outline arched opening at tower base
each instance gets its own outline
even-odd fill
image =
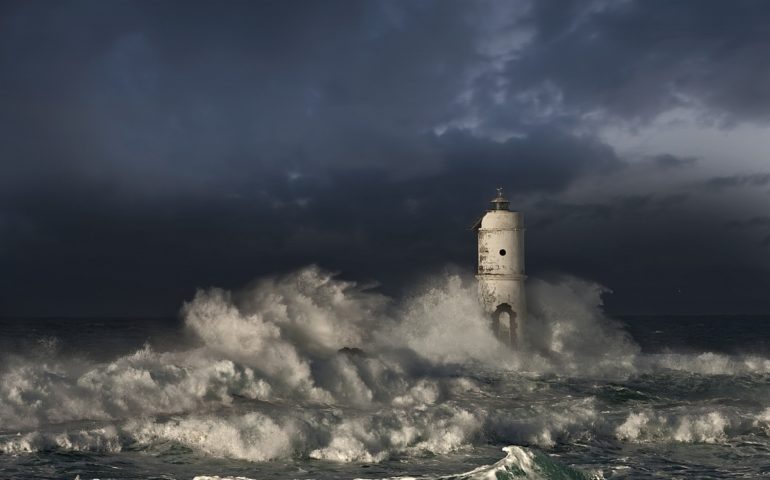
[[[492,331],[500,340],[512,345],[516,342],[517,330],[516,313],[509,304],[504,303],[499,305],[498,305],[495,311],[492,315]]]

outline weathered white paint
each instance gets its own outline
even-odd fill
[[[477,275],[480,300],[485,310],[493,319],[493,327],[498,335],[502,333],[513,342],[518,336],[526,316],[526,306],[524,284],[526,278],[524,266],[524,231],[523,218],[521,212],[513,212],[508,209],[508,202],[503,197],[499,188],[498,195],[491,203],[491,207],[476,226],[478,235],[478,270]],[[513,328],[509,330],[508,325],[499,325],[506,320],[507,315],[501,313],[511,309]]]

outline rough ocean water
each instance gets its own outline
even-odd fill
[[[289,275],[261,279],[241,291],[203,290],[182,307],[181,319],[2,319],[0,382],[0,478],[134,479],[157,478],[490,478],[588,479],[593,478],[756,478],[770,473],[770,317],[734,317],[720,316],[609,318],[600,308],[604,287],[572,277],[528,281],[530,315],[520,348],[512,351],[495,340],[477,303],[475,281],[450,272],[427,280],[398,301],[312,266]]]

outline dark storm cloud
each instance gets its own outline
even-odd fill
[[[532,227],[545,230],[561,223],[571,223],[577,221],[607,221],[624,218],[630,215],[642,215],[651,217],[671,208],[678,208],[690,195],[681,193],[658,196],[654,194],[636,195],[621,195],[610,198],[602,203],[567,203],[547,199],[538,201],[534,205],[534,214],[530,216]]]
[[[677,168],[691,166],[695,164],[699,159],[692,157],[680,157],[669,154],[662,154],[656,156],[652,159],[655,164],[660,167],[665,168]]]
[[[109,8],[98,2],[63,5],[53,4],[21,5],[5,18],[3,44],[26,48],[26,55],[20,58],[7,48],[1,79],[15,89],[6,112],[10,148],[25,155],[29,161],[12,163],[10,172],[37,178],[49,171],[58,178],[61,169],[111,177],[147,189],[199,188],[240,168],[303,169],[372,165],[403,171],[421,164],[408,142],[446,117],[463,80],[461,73],[479,60],[468,40],[473,32],[458,9],[440,2],[434,5],[345,2],[329,3],[235,3],[226,8],[206,3],[178,4],[125,2]],[[29,142],[30,133],[43,141]]]
[[[732,2],[729,6],[718,0],[672,2],[655,0],[650,1],[591,2],[576,1],[534,2],[526,20],[535,32],[531,44],[507,63],[504,73],[489,74],[505,76],[509,100],[502,108],[512,107],[542,109],[543,105],[561,110],[563,115],[577,116],[597,110],[615,117],[636,121],[648,119],[671,108],[682,106],[709,111],[710,117],[702,117],[704,122],[770,121],[770,90],[765,87],[770,81],[770,62],[765,61],[770,42],[770,3],[761,1]],[[494,83],[483,78],[486,85]]]
[[[582,271],[588,276],[612,288],[613,294],[605,299],[609,308],[638,313],[655,313],[663,303],[668,313],[698,312],[703,313],[750,311],[763,304],[763,289],[770,272],[758,242],[752,238],[747,239],[730,229],[714,228],[714,216],[710,210],[680,200],[666,205],[666,199],[653,197],[641,207],[623,208],[623,202],[576,204],[541,204],[527,210],[528,225],[527,236],[529,266],[541,272]],[[718,281],[710,281],[713,275],[719,275]]]
[[[226,183],[233,196],[203,189],[166,197],[127,197],[123,190],[86,183],[6,195],[7,204],[13,203],[18,216],[31,224],[29,229],[13,229],[6,238],[14,255],[4,258],[3,268],[18,272],[15,284],[8,285],[2,294],[10,301],[24,298],[26,285],[49,291],[51,301],[72,310],[82,301],[81,285],[89,285],[87,313],[99,314],[118,302],[127,302],[129,313],[145,313],[155,308],[172,312],[195,287],[211,284],[236,287],[258,274],[290,269],[314,262],[332,269],[340,269],[352,278],[382,280],[391,291],[421,272],[438,268],[450,261],[471,267],[474,236],[467,228],[488,203],[499,183],[515,202],[534,194],[553,195],[566,188],[575,177],[623,168],[611,150],[590,138],[573,137],[557,132],[542,132],[501,144],[459,132],[449,132],[441,136],[428,135],[421,138],[445,165],[439,171],[395,180],[387,171],[374,167],[340,169],[320,180],[312,174],[291,176],[280,171]],[[31,298],[20,305],[29,310],[50,313]]]
[[[737,220],[733,220],[726,223],[727,226],[733,228],[746,229],[763,228],[767,227],[770,228],[770,217],[766,216],[755,216],[743,221]]]
[[[647,294],[659,299],[649,310],[669,308],[674,281],[704,286],[701,265],[688,256],[687,242],[698,243],[698,258],[718,258],[730,239],[707,235],[714,219],[696,216],[699,191],[662,192],[654,186],[581,203],[562,198],[582,182],[634,174],[628,163],[589,129],[576,129],[597,108],[619,118],[638,120],[695,99],[707,108],[738,120],[764,120],[768,104],[763,91],[747,104],[749,71],[759,80],[768,73],[758,55],[766,38],[764,4],[747,3],[724,12],[715,4],[654,2],[590,3],[536,2],[513,9],[507,2],[91,2],[6,2],[0,5],[0,265],[0,314],[149,314],[173,312],[199,286],[238,287],[257,275],[288,270],[314,261],[352,278],[381,280],[392,292],[423,272],[453,261],[472,271],[475,240],[466,228],[482,212],[497,186],[503,186],[515,206],[524,206],[530,223],[530,265],[534,272],[559,269],[605,282],[619,293],[618,310],[641,310]],[[662,174],[685,171],[696,159],[662,154],[651,161]],[[737,275],[750,261],[748,252],[731,253]],[[735,188],[757,186],[762,178],[737,175]],[[504,36],[520,27],[532,34],[514,42]],[[516,44],[515,54],[489,46]],[[747,287],[755,307],[760,294]],[[666,267],[675,272],[658,281]],[[698,297],[681,308],[696,308]],[[711,239],[700,243],[694,231]]]
[[[498,176],[507,180],[516,191],[537,189],[556,190],[562,189],[578,178],[587,174],[609,173],[626,167],[610,147],[593,137],[569,135],[554,129],[538,129],[530,132],[526,137],[509,139],[503,143],[477,137],[461,131],[450,131],[437,138],[437,143],[445,158],[449,177],[463,171],[465,177],[479,176],[485,180]]]
[[[762,247],[766,247],[770,246],[770,235],[766,234],[770,231],[770,216],[756,216],[743,220],[732,220],[724,224],[729,228],[738,231],[744,231],[749,232],[750,238],[755,239],[756,232],[760,233],[762,237],[759,243]]]
[[[770,184],[770,173],[754,173],[756,174],[723,176],[715,177],[709,179],[702,183],[702,187],[707,190],[718,192],[728,188],[741,187],[760,187]]]
[[[657,200],[659,208],[663,209],[679,205],[687,201],[690,197],[690,193],[676,193],[672,194],[668,194],[663,196]]]
[[[606,220],[612,217],[614,210],[612,205],[602,204],[571,204],[559,202],[547,201],[541,201],[535,205],[537,209],[535,214],[530,219],[531,228],[545,230],[552,225],[576,219],[593,220],[601,219]]]

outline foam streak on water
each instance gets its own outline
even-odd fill
[[[412,296],[397,301],[339,279],[313,266],[290,275],[263,279],[238,293],[215,289],[201,291],[182,308],[184,342],[155,342],[121,353],[66,350],[68,335],[48,332],[31,348],[5,354],[0,371],[0,467],[7,478],[149,478],[161,475],[262,478],[382,478],[415,476],[433,478],[747,478],[765,474],[770,458],[770,360],[761,351],[748,354],[664,350],[644,353],[620,325],[601,312],[602,287],[573,278],[529,282],[530,317],[519,349],[512,351],[495,340],[476,301],[474,281],[449,273],[426,281]]]

